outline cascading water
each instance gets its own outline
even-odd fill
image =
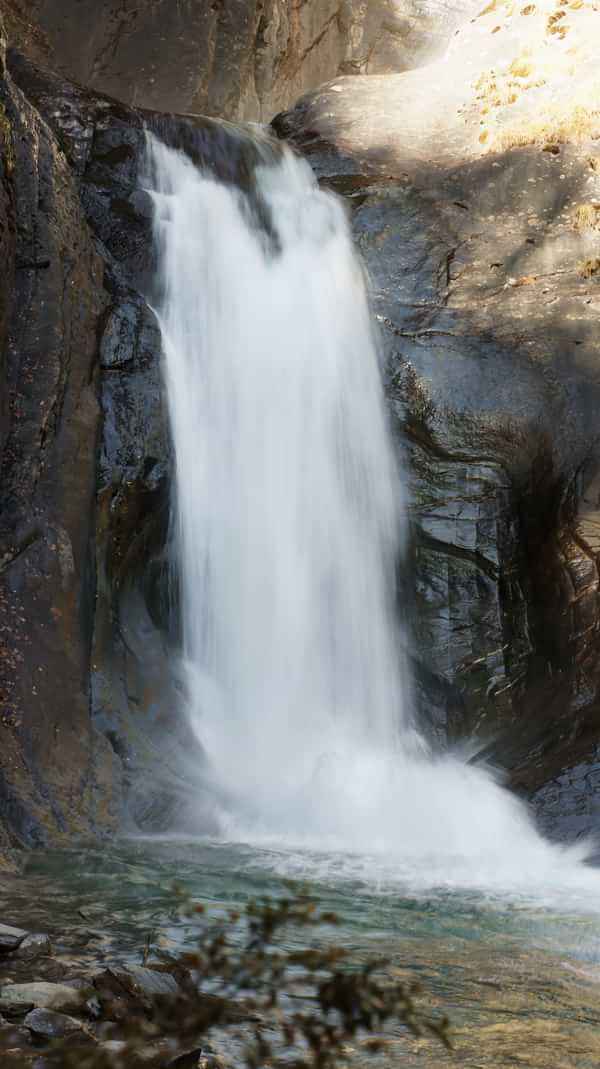
[[[338,850],[336,865],[353,872],[367,854],[369,870],[416,885],[523,887],[581,883],[592,877],[578,864],[586,849],[565,851],[544,842],[536,832],[524,807],[485,772],[451,757],[433,758],[411,728],[393,596],[395,564],[402,535],[402,483],[387,430],[377,353],[364,282],[342,206],[333,195],[320,191],[308,165],[285,150],[256,169],[252,194],[220,183],[150,135],[149,148],[161,277],[159,309],[176,466],[176,537],[182,588],[184,650],[191,718],[207,755],[208,771],[223,834],[233,840],[295,848],[295,858]]]

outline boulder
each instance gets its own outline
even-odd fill
[[[202,1048],[196,1048],[187,1052],[181,1053],[175,1056],[166,1063],[165,1069],[198,1069],[206,1063],[207,1069],[210,1062],[210,1056],[205,1056],[203,1052]]]

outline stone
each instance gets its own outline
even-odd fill
[[[180,992],[179,985],[173,976],[169,973],[134,965],[111,967],[102,976],[107,976],[117,983],[129,996],[136,998],[140,996],[147,998],[153,998],[159,996],[176,997]],[[102,978],[96,978],[96,986],[102,986]]]
[[[67,1015],[49,1009],[34,1009],[27,1014],[23,1021],[23,1025],[27,1028],[37,1037],[48,1039],[61,1039],[83,1030],[83,1026],[81,1022]]]
[[[93,986],[90,980],[89,980],[84,977],[64,977],[60,979],[64,985],[70,987],[75,990],[81,992],[89,993]]]
[[[17,983],[2,987],[0,991],[0,1010],[14,1016],[19,1012],[26,1013],[34,1009],[53,1010],[58,1012],[75,1010],[81,1007],[82,1001],[81,993],[66,985],[41,981],[29,983]]]
[[[27,932],[23,930],[2,924],[0,924],[0,953],[9,953],[16,950],[28,936]]]
[[[20,1017],[34,1009],[34,1003],[30,1001],[19,1000],[18,998],[13,1002],[8,995],[0,993],[0,1007],[5,1014],[7,1014],[9,1019]]]

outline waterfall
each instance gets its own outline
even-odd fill
[[[403,538],[403,484],[387,426],[377,347],[363,276],[341,202],[319,188],[308,165],[286,149],[258,164],[248,191],[219,182],[149,134],[150,170],[160,274],[157,310],[163,336],[164,362],[176,469],[175,536],[181,587],[188,711],[204,750],[223,835],[240,840],[378,855],[397,868],[426,866],[432,880],[470,884],[554,880],[566,853],[540,839],[524,806],[496,783],[489,773],[450,756],[433,757],[410,723],[410,695],[394,596],[394,574]]]

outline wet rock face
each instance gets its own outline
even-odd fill
[[[106,805],[110,809],[110,749],[92,727],[89,716],[89,656],[93,627],[94,573],[93,550],[96,441],[101,421],[97,395],[96,338],[105,310],[101,263],[85,220],[73,175],[52,134],[3,69],[1,82],[2,170],[0,204],[4,198],[2,301],[4,338],[2,376],[3,400],[0,421],[0,611],[2,619],[0,646],[0,687],[3,741],[0,756],[0,796],[4,817],[16,842],[32,845],[89,828],[94,821],[94,789],[101,783],[106,790]]]
[[[73,87],[13,54],[2,81],[0,202],[4,264],[0,304],[0,328],[4,333],[4,391],[1,417],[0,584],[0,689],[3,743],[0,754],[1,844],[40,845],[79,833],[110,831],[129,818],[142,827],[168,826],[181,812],[186,793],[172,766],[181,747],[194,767],[194,742],[178,719],[169,656],[169,589],[166,556],[170,454],[161,378],[159,330],[145,298],[153,271],[152,207],[142,187],[146,140],[140,114]],[[197,139],[209,153],[214,123]],[[168,752],[157,743],[168,737]]]
[[[416,579],[410,598],[420,704],[431,734],[441,741],[475,739],[484,755],[507,768],[513,787],[534,801],[545,829],[556,836],[575,837],[595,827],[600,660],[597,419],[600,346],[595,324],[600,301],[597,280],[581,269],[597,236],[582,206],[600,197],[597,136],[582,130],[574,140],[563,122],[559,141],[541,140],[536,126],[528,144],[520,126],[502,152],[488,153],[481,131],[478,95],[488,64],[496,77],[511,58],[494,14],[460,32],[452,61],[388,78],[340,79],[307,96],[273,125],[308,155],[322,182],[348,198],[356,240],[367,266],[385,354],[386,384],[398,446],[411,486],[412,563]],[[518,26],[506,26],[518,44]]]
[[[51,54],[50,66],[71,78],[137,106],[234,118],[267,120],[307,90],[340,73],[377,73],[414,67],[443,46],[460,14],[464,17],[464,0],[214,0],[189,0],[184,4],[166,0],[153,0],[141,6],[136,0],[36,0],[25,6],[23,0],[12,0],[11,8],[39,25]],[[40,60],[39,43],[33,58]]]
[[[151,199],[145,191],[146,124],[214,170],[225,181],[244,183],[254,162],[243,138],[212,120],[185,121],[132,110],[68,83],[11,51],[3,79],[1,208],[5,224],[0,229],[6,268],[0,293],[0,326],[5,338],[5,376],[9,386],[0,423],[2,454],[0,643],[2,722],[7,740],[0,755],[1,847],[8,844],[41,845],[73,834],[109,831],[124,823],[152,831],[195,822],[200,788],[196,779],[204,757],[182,715],[174,649],[178,641],[169,558],[170,441],[162,380],[160,332],[149,303],[155,276]]]

